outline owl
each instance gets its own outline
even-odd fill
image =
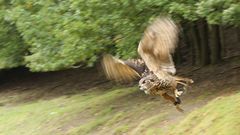
[[[102,66],[105,74],[108,79],[113,80],[119,82],[129,82],[135,80],[139,80],[138,87],[139,85],[139,90],[143,91],[149,95],[158,95],[169,101],[173,103],[179,111],[183,111],[180,107],[181,102],[180,97],[183,93],[193,81],[192,79],[180,77],[175,75],[176,71],[172,56],[176,47],[177,47],[179,29],[172,19],[168,17],[158,17],[148,26],[144,32],[143,36],[138,46],[138,52],[141,58],[137,59],[122,60],[115,57],[109,54],[104,54],[102,61]]]

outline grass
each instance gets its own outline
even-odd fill
[[[136,97],[135,93],[139,93],[137,87],[131,87],[129,88],[114,88],[107,90],[102,90],[96,89],[84,91],[71,96],[60,96],[50,99],[45,98],[37,100],[30,100],[26,102],[27,98],[32,95],[36,95],[38,91],[16,93],[12,92],[7,94],[5,93],[0,93],[0,103],[3,103],[0,107],[0,123],[5,123],[0,125],[0,135],[14,135],[18,134],[29,135],[67,135],[80,135],[93,134],[94,132],[98,132],[98,134],[122,134],[128,132],[139,132],[138,130],[146,130],[147,129],[154,124],[162,120],[165,115],[161,112],[157,112],[148,116],[149,111],[157,105],[161,105],[158,102],[152,101],[145,102],[141,97]],[[135,127],[137,130],[136,130],[132,131]]]
[[[92,89],[80,92],[70,96],[63,95],[49,99],[47,98],[41,98],[27,101],[28,97],[32,95],[37,95],[37,91],[31,91],[16,93],[0,93],[0,135],[17,135],[19,134],[26,135],[82,135],[93,134],[104,135],[108,134],[113,135],[117,135],[128,134],[133,135],[137,134],[146,135],[163,135],[167,134],[178,135],[183,135],[187,134],[196,135],[202,134],[207,135],[238,135],[240,126],[240,104],[240,93],[232,96],[224,97],[220,97],[212,101],[204,107],[194,111],[188,115],[179,123],[165,123],[170,115],[174,114],[178,114],[170,104],[165,104],[163,100],[153,100],[147,96],[139,93],[136,87],[131,87],[129,88],[113,88],[108,90]],[[208,93],[203,95],[199,95],[196,99],[202,99],[209,95],[213,95]],[[167,130],[163,128],[164,124]],[[191,102],[191,100],[185,102]]]
[[[114,132],[114,134],[118,135],[119,134],[123,134],[128,131],[129,131],[130,127],[127,125],[122,125],[118,127],[117,127]]]
[[[181,122],[176,126],[171,134],[174,135],[186,135],[184,134],[198,135],[202,134],[207,135],[239,135],[240,133],[240,114],[239,116],[240,108],[240,93],[238,93],[238,94],[226,97],[219,97],[208,104],[202,108],[195,111],[190,114]]]
[[[0,123],[5,123],[0,125],[0,135],[14,135],[18,134],[31,135],[50,135],[54,132],[61,130],[61,126],[66,124],[76,117],[80,113],[90,109],[90,114],[97,113],[95,112],[99,111],[99,119],[95,119],[75,129],[81,131],[84,129],[85,134],[92,129],[100,125],[109,118],[107,117],[101,117],[112,111],[112,109],[110,109],[103,104],[111,103],[111,101],[117,98],[121,98],[122,96],[127,95],[137,90],[133,88],[129,88],[127,89],[117,89],[111,90],[107,92],[102,92],[101,94],[97,91],[88,91],[84,93],[75,95],[70,97],[64,96],[59,97],[51,100],[42,100],[19,104],[15,104],[0,106]],[[1,97],[0,100],[3,99],[5,103],[5,97]]]
[[[139,134],[151,134],[155,132],[157,130],[158,130],[158,134],[159,133],[159,129],[153,129],[152,130],[151,126],[162,121],[166,117],[166,113],[161,113],[156,115],[155,115],[148,118],[144,120],[133,130],[132,134],[136,135]]]

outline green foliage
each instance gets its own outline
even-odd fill
[[[1,23],[0,29],[2,42],[6,46],[1,52],[1,59],[5,59],[2,68],[15,67],[24,63],[28,67],[33,71],[53,71],[68,68],[74,65],[79,64],[87,66],[92,66],[98,59],[101,54],[105,52],[111,53],[123,58],[136,57],[137,55],[136,48],[143,32],[149,21],[153,18],[162,14],[170,14],[175,20],[182,21],[194,21],[205,18],[210,24],[224,24],[239,25],[240,6],[237,0],[204,0],[200,1],[188,0],[142,0],[138,1],[134,0],[110,0],[106,1],[100,0],[48,0],[30,0],[26,1],[18,0],[10,0],[12,1],[1,0],[1,5],[5,6],[1,11],[0,19]],[[26,46],[28,54],[24,56]],[[11,37],[8,35],[11,30]],[[23,55],[26,60],[23,62]],[[12,60],[6,60],[10,58]]]
[[[226,24],[239,25],[240,23],[240,4],[238,0],[204,0],[200,2],[199,1],[197,12],[201,17],[206,18],[207,21],[211,24]]]
[[[15,22],[18,29],[22,34],[25,42],[29,47],[30,55],[26,56],[26,66],[30,67],[32,71],[51,71],[56,70],[74,65],[75,63],[87,61],[92,62],[96,60],[96,54],[100,48],[95,45],[93,45],[95,38],[101,38],[96,36],[91,39],[92,34],[96,34],[93,27],[95,27],[94,24],[90,24],[90,25],[82,23],[80,15],[78,15],[78,12],[69,9],[70,5],[67,1],[56,2],[50,1],[47,2],[43,1],[33,2],[29,1],[20,3],[16,2],[13,2],[14,6],[9,12],[10,19]],[[84,38],[87,36],[90,38]]]
[[[182,0],[178,1],[175,1],[170,3],[169,11],[168,11],[169,13],[174,15],[174,17],[177,17],[181,19],[179,20],[186,20],[195,21],[200,18],[199,17],[197,13],[195,12],[197,8],[196,3],[196,1],[190,0]]]
[[[19,34],[14,25],[4,19],[5,11],[5,6],[1,5],[4,3],[1,1],[0,2],[1,6],[0,7],[1,8],[0,11],[0,69],[18,67],[16,66],[22,65],[24,64],[23,60],[23,56],[25,52],[25,47]]]

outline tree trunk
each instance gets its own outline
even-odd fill
[[[240,42],[240,27],[239,27],[236,29],[238,41]]]
[[[200,46],[200,41],[199,43],[200,39],[198,33],[198,28],[197,30],[196,24],[192,23],[190,25],[190,31],[188,37],[192,44],[193,58],[194,58],[193,63],[195,65],[200,65],[201,61],[201,56],[200,58],[201,53]]]
[[[191,64],[192,65],[196,64],[194,63],[195,59],[194,49],[192,44],[191,43],[191,38],[193,37],[189,37],[190,29],[191,29],[191,25],[188,24],[190,23],[184,23],[183,25],[182,23],[183,32],[182,36],[184,44],[185,44],[185,47],[186,49],[184,53],[187,52],[191,51],[190,52],[190,54],[189,52],[186,58],[188,63],[189,61]]]
[[[174,57],[175,61],[177,65],[181,64],[182,60],[181,56],[180,47],[178,47],[175,52]]]
[[[225,52],[226,54],[225,47],[225,41],[224,28],[223,26],[219,26],[219,33],[220,37],[221,51],[221,56],[222,58],[226,56],[226,55]]]
[[[201,64],[200,62],[201,66],[202,66],[210,64],[210,57],[209,53],[210,53],[209,49],[208,40],[208,27],[206,21],[202,20],[198,22],[198,27],[200,39],[200,46],[201,44],[200,48],[201,52],[200,58],[201,56],[200,60],[201,58]]]
[[[216,64],[220,62],[221,60],[221,44],[220,40],[219,27],[218,25],[209,25],[209,33],[210,33],[209,37],[209,41],[211,53],[211,64]]]

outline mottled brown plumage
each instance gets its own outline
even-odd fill
[[[138,46],[138,52],[142,59],[128,60],[124,61],[116,58],[108,54],[103,57],[102,65],[106,75],[109,79],[117,81],[131,81],[135,79],[140,79],[139,84],[139,89],[144,91],[146,94],[155,95],[159,95],[172,102],[176,105],[178,110],[182,111],[178,106],[181,102],[179,97],[182,93],[182,89],[186,89],[190,83],[194,83],[191,79],[174,76],[176,72],[174,63],[172,59],[172,55],[177,45],[178,37],[178,28],[174,22],[168,17],[159,17],[154,21],[147,27],[141,40]]]
[[[177,45],[178,37],[178,29],[177,27],[171,19],[166,17],[161,17],[163,18],[158,18],[145,30],[144,35],[141,40],[138,47],[138,52],[143,60],[144,60],[148,68],[156,74],[158,72],[165,71],[172,74],[175,74],[176,68],[175,70],[174,62],[173,62],[171,54],[175,52],[174,51]]]

